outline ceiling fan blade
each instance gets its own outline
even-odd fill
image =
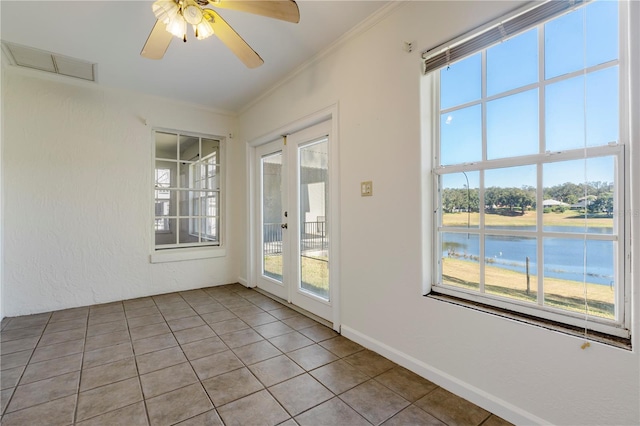
[[[172,39],[172,34],[166,31],[166,25],[160,21],[157,20],[140,54],[140,55],[149,59],[162,59]]]
[[[292,0],[208,0],[215,7],[252,13],[294,23],[298,23],[300,19],[299,11],[297,3]]]
[[[213,28],[215,34],[241,61],[249,68],[256,68],[264,63],[263,59],[248,45],[236,31],[213,10],[207,9],[207,13],[213,18],[210,22]]]

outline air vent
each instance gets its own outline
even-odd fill
[[[14,65],[63,75],[90,81],[95,81],[95,70],[96,64],[85,61],[56,54],[51,52],[11,43],[2,42],[2,48],[7,54]]]

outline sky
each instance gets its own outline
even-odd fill
[[[596,1],[544,24],[544,71],[539,85],[539,28],[534,28],[489,48],[486,57],[487,76],[486,129],[488,160],[539,153],[541,138],[545,145],[543,151],[553,152],[602,145],[619,141],[618,65],[609,66],[587,74],[580,73],[570,78],[553,79],[582,69],[616,60],[618,56],[618,4],[614,1]],[[446,165],[482,161],[482,110],[481,106],[482,84],[482,61],[479,53],[452,64],[440,71],[441,93],[441,164]],[[570,182],[614,181],[614,162],[613,157],[586,160],[586,170],[584,160],[544,165],[544,187]],[[505,186],[536,185],[535,166],[486,171],[485,186],[493,186],[490,182]],[[446,187],[461,187],[466,184],[466,177],[460,173],[446,179]],[[540,136],[539,107],[541,89],[544,91],[544,134]],[[479,174],[466,173],[471,187],[478,187]],[[516,91],[507,96],[499,95],[512,90]],[[525,90],[516,90],[528,85],[534,85]]]

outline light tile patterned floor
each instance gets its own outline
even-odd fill
[[[377,425],[438,424],[500,426],[509,423],[343,337],[326,327],[253,290],[235,284],[2,320],[0,373],[2,418],[3,425],[201,425],[296,425]]]

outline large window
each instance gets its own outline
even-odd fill
[[[625,245],[628,233],[624,221],[627,131],[624,89],[628,76],[621,53],[620,4],[614,1],[596,1],[546,21],[430,73],[436,100],[434,120],[437,142],[435,149],[435,237],[434,291],[488,305],[621,337],[629,337],[629,290],[625,285]]]
[[[155,216],[154,225],[156,250],[189,247],[220,245],[221,205],[222,182],[221,177],[221,140],[212,137],[165,131],[155,131],[155,179],[154,183],[155,203]]]

